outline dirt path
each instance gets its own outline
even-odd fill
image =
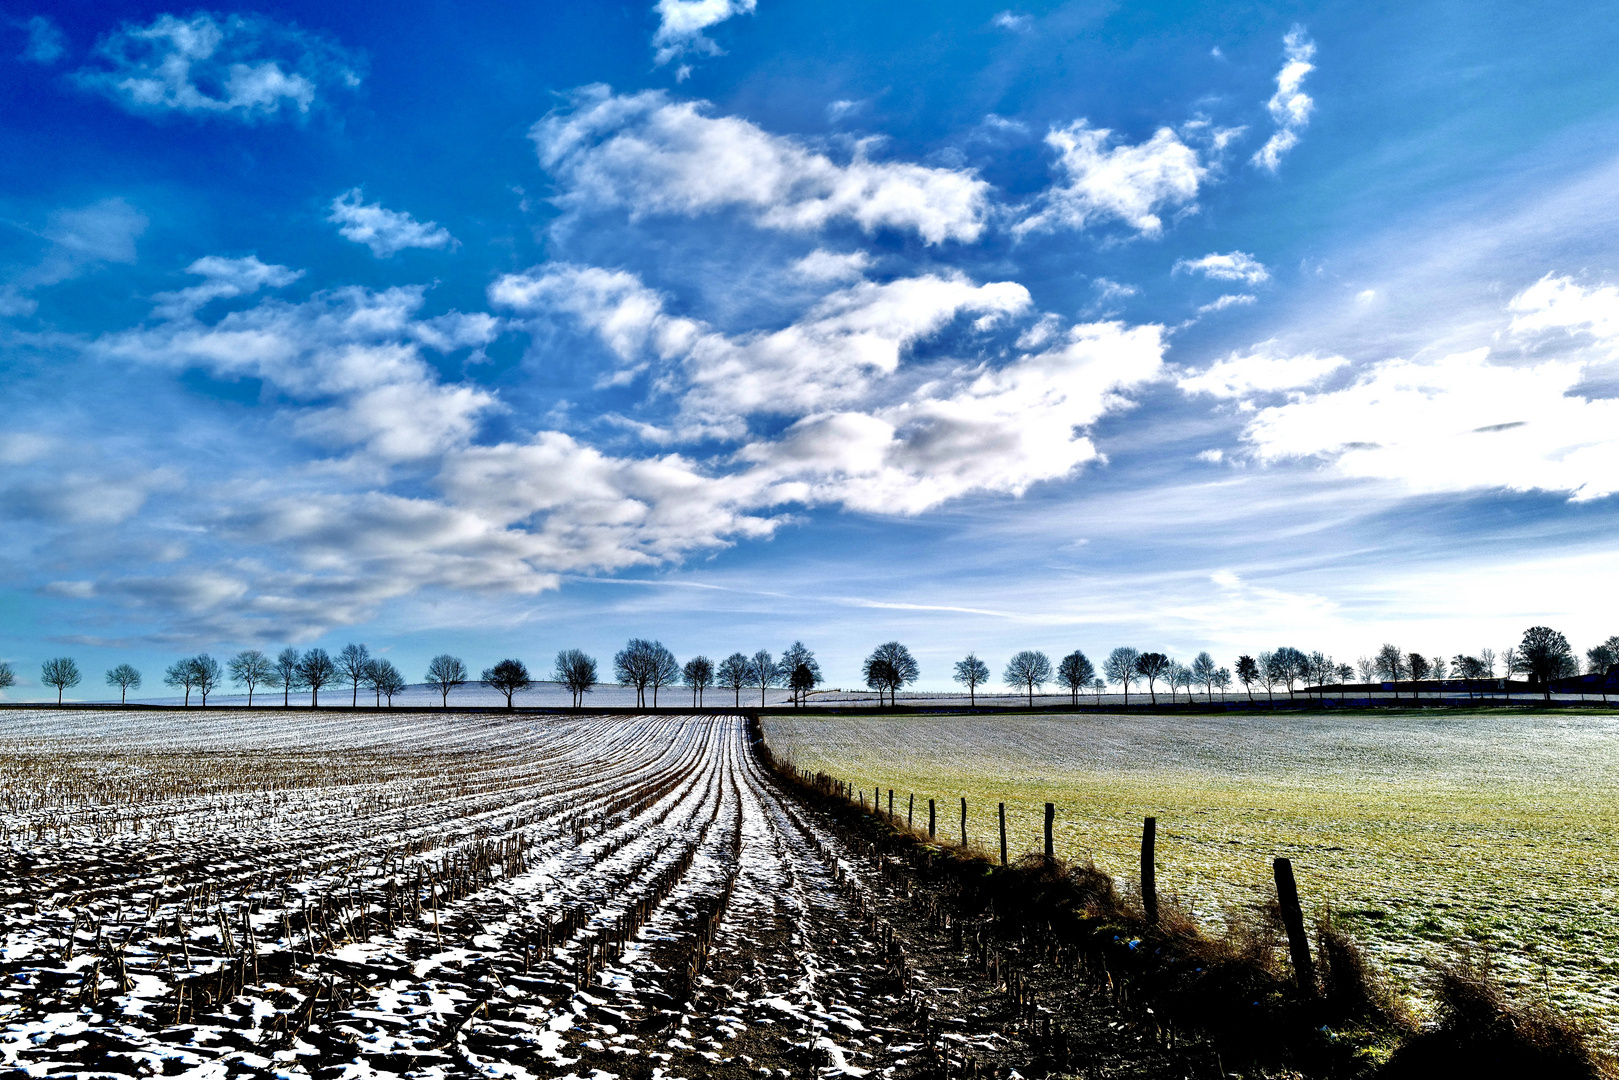
[[[739,717],[514,720],[423,717],[301,718],[276,750],[259,717],[215,716],[164,751],[161,714],[112,732],[55,713],[22,748],[0,759],[6,938],[0,973],[0,1062],[31,1075],[670,1077],[1041,1075],[1056,1068],[1088,1076],[1216,1076],[1216,1065],[1194,1047],[1166,1051],[1117,1014],[1104,993],[1019,943],[991,941],[993,927],[963,923],[906,868],[868,854],[760,770]]]

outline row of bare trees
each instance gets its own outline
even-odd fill
[[[1110,683],[1122,689],[1126,706],[1133,688],[1144,686],[1153,704],[1161,684],[1174,700],[1178,692],[1223,696],[1238,682],[1252,700],[1257,686],[1271,698],[1284,689],[1291,699],[1300,689],[1321,695],[1354,679],[1390,682],[1397,701],[1401,685],[1450,680],[1462,682],[1470,693],[1495,680],[1498,663],[1506,679],[1520,674],[1549,695],[1552,681],[1580,675],[1581,665],[1563,633],[1537,625],[1499,655],[1487,647],[1474,655],[1430,656],[1388,644],[1351,666],[1319,651],[1308,653],[1290,646],[1238,657],[1233,669],[1221,666],[1204,650],[1186,665],[1161,652],[1124,647],[1112,649],[1098,669],[1082,651],[1074,650],[1053,665],[1046,653],[1027,649],[1014,654],[1001,675],[1005,684],[1025,692],[1032,707],[1035,691],[1053,682],[1067,690],[1076,706],[1081,693],[1095,693],[1098,703]],[[315,706],[323,688],[350,686],[352,706],[363,688],[379,707],[407,687],[401,672],[385,658],[372,655],[365,644],[350,644],[333,656],[320,647],[301,652],[289,646],[274,657],[256,649],[239,652],[222,665],[206,652],[178,660],[164,671],[164,684],[183,693],[186,706],[194,692],[203,705],[227,680],[247,690],[249,706],[259,689],[282,690],[284,707],[294,692],[308,691]],[[681,663],[661,641],[635,638],[614,656],[613,673],[620,684],[636,689],[638,707],[656,706],[663,689],[683,684],[698,707],[709,688],[731,689],[738,708],[743,690],[758,689],[762,706],[771,687],[786,687],[795,706],[825,680],[813,652],[797,640],[777,659],[767,650],[732,654],[717,664],[702,654]],[[864,682],[889,704],[921,675],[919,665],[905,644],[892,640],[876,647],[861,665]],[[575,707],[599,685],[597,661],[576,648],[557,653],[551,678],[569,688]],[[504,695],[508,707],[536,682],[521,659],[504,659],[482,671],[480,681]],[[424,677],[447,708],[449,694],[472,679],[462,659],[443,653],[430,661]],[[62,692],[81,683],[82,675],[72,657],[55,657],[41,664],[41,682]],[[971,703],[991,677],[990,667],[973,653],[954,664],[953,679],[968,689]],[[1586,651],[1586,674],[1619,675],[1619,634]],[[125,662],[106,671],[106,683],[119,689],[121,702],[142,685],[142,672]],[[0,690],[16,684],[12,667],[0,661]]]

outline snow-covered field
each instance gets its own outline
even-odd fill
[[[777,1076],[818,1065],[824,1074],[900,1076],[1009,1050],[1003,1021],[974,1020],[958,973],[945,988],[909,960],[877,907],[924,903],[893,867],[853,853],[760,769],[741,718],[229,712],[198,714],[46,711],[7,714],[7,745],[0,753],[0,856],[4,861],[4,944],[0,954],[0,1067],[17,1075],[359,1076]],[[928,916],[944,964],[964,962],[939,918]],[[949,996],[956,1033],[944,1035],[929,995]]]

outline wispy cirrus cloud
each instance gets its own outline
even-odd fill
[[[321,35],[255,15],[232,15],[221,20],[203,11],[186,20],[165,13],[146,26],[128,23],[98,41],[92,63],[73,74],[78,86],[103,95],[131,113],[153,117],[176,113],[195,116],[214,116],[248,122],[307,116],[327,90],[359,86],[362,64],[358,56]]]
[[[67,47],[66,36],[53,21],[43,15],[35,15],[27,20],[28,42],[21,57],[28,61],[47,66],[53,64],[65,54]]]
[[[1314,109],[1314,100],[1302,90],[1304,78],[1314,69],[1315,44],[1307,38],[1302,26],[1294,26],[1284,38],[1284,64],[1276,76],[1277,89],[1267,103],[1267,109],[1277,129],[1251,159],[1256,166],[1273,173],[1279,169],[1282,158],[1297,145]]]
[[[327,220],[339,226],[339,233],[347,239],[365,244],[377,258],[386,258],[408,248],[439,250],[456,246],[457,242],[447,229],[434,222],[420,222],[407,212],[390,210],[377,203],[365,204],[361,188],[354,188],[332,200]]]

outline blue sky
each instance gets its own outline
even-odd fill
[[[1516,5],[918,5],[662,0],[658,4],[478,6],[269,5],[212,11],[144,4],[7,5],[0,20],[0,652],[30,684],[43,657],[71,653],[93,674],[125,658],[153,673],[178,653],[365,641],[414,677],[434,652],[458,652],[476,668],[513,654],[540,668],[562,646],[608,655],[629,635],[658,636],[682,656],[810,643],[834,684],[850,685],[868,648],[896,636],[913,646],[933,687],[969,648],[998,665],[1020,647],[1102,654],[1119,644],[1222,659],[1287,643],[1352,659],[1387,641],[1430,654],[1505,648],[1532,622],[1558,626],[1582,649],[1614,632],[1619,426],[1617,23],[1598,8],[1567,16]]]

